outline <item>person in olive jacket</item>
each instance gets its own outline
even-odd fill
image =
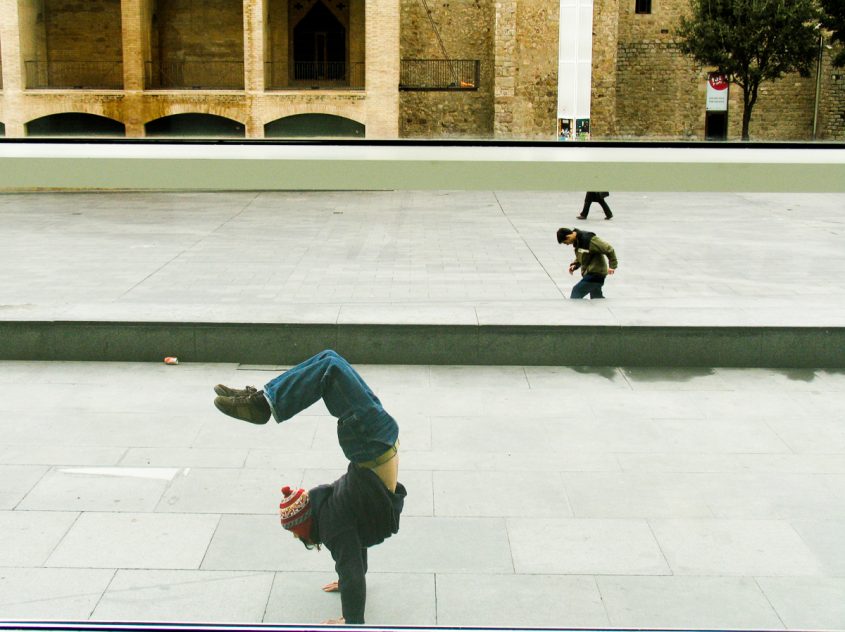
[[[256,424],[266,424],[271,416],[280,424],[322,398],[330,414],[337,418],[337,433],[341,448],[350,462],[345,474],[332,483],[305,490],[284,486],[279,510],[283,527],[310,549],[325,545],[333,557],[338,579],[322,587],[325,592],[340,591],[342,616],[323,623],[363,624],[366,598],[367,549],[398,533],[400,517],[407,491],[398,480],[398,424],[384,409],[379,400],[351,365],[335,351],[326,350],[295,366],[266,384],[262,391],[249,386],[244,389],[235,389],[219,384],[215,386],[215,406],[224,414]]]
[[[573,287],[570,295],[570,299],[581,299],[588,293],[591,299],[604,298],[602,290],[606,277],[615,273],[618,266],[618,260],[613,247],[607,242],[597,237],[595,233],[566,228],[560,228],[557,232],[557,240],[559,244],[572,245],[575,252],[575,260],[567,267],[571,276],[576,269],[581,269],[582,279]]]

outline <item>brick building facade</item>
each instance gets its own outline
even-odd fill
[[[169,0],[0,0],[0,132],[9,137],[45,135],[178,136],[297,137],[556,139],[557,127],[559,0]],[[706,71],[678,52],[674,32],[689,0],[652,0],[650,13],[635,13],[635,0],[593,0],[591,120],[593,138],[703,139],[705,124]],[[752,140],[808,140],[815,134],[820,139],[845,140],[845,70],[830,67],[831,51],[825,51],[817,99],[815,78],[790,77],[763,86],[751,125]],[[732,89],[728,117],[728,139],[738,139],[741,119],[741,90]]]

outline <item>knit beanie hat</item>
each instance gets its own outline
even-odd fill
[[[309,538],[312,522],[310,499],[304,489],[292,490],[289,486],[285,486],[281,490],[284,497],[280,505],[281,524],[285,529],[293,532],[301,539],[306,540]]]

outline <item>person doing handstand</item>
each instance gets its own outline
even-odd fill
[[[337,418],[337,434],[341,449],[350,462],[346,473],[331,484],[324,484],[308,490],[283,487],[280,508],[281,524],[310,550],[325,545],[334,559],[338,580],[323,587],[326,592],[340,591],[343,618],[331,620],[325,623],[363,624],[366,596],[367,548],[381,543],[399,530],[399,521],[407,491],[398,480],[398,424],[384,409],[379,400],[351,365],[335,351],[326,350],[291,368],[266,384],[262,391],[250,386],[243,389],[235,389],[219,384],[215,386],[215,406],[226,415],[255,424],[266,424],[271,416],[280,424],[322,398],[330,414]]]

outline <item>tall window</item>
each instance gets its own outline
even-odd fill
[[[635,0],[635,12],[638,14],[650,14],[652,11],[652,6],[651,0]]]

